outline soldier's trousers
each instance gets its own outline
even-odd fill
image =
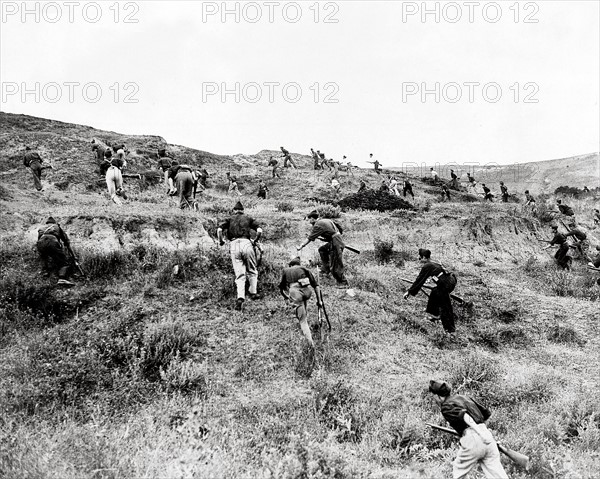
[[[344,274],[343,253],[345,246],[341,234],[338,233],[332,236],[332,241],[325,244],[318,249],[322,262],[321,271],[326,274],[330,272],[338,283],[346,283],[347,281]]]
[[[39,191],[42,190],[41,177],[42,170],[42,166],[40,162],[38,161],[32,161],[29,166],[31,170],[33,176],[34,184],[35,188]]]
[[[409,187],[404,187],[403,190],[403,196],[406,197],[407,193],[408,192],[414,199],[414,194],[411,186]]]
[[[65,279],[67,276],[69,268],[69,260],[59,240],[53,235],[47,234],[41,236],[36,245],[46,269],[50,269],[52,264],[57,271],[60,279]]]
[[[570,256],[568,255],[569,251],[569,247],[566,242],[561,244],[553,257],[556,259],[557,263],[561,268],[565,269],[569,267],[570,260]]]
[[[248,278],[249,284],[249,290],[250,294],[256,294],[257,290],[258,274],[256,253],[251,241],[245,238],[238,238],[230,242],[230,251],[234,272],[238,298],[245,298],[245,290],[246,278]]]
[[[106,181],[109,195],[111,199],[114,199],[118,190],[122,189],[123,183],[122,175],[120,169],[114,166],[110,166],[106,173]]]
[[[434,316],[439,316],[445,331],[450,333],[455,332],[454,314],[450,294],[444,289],[438,286],[437,286],[431,290],[426,308],[426,312]]]
[[[179,194],[179,201],[180,209],[193,208],[195,203],[193,197],[194,181],[192,173],[188,171],[179,171],[176,176],[176,180],[177,190]]]
[[[478,427],[482,433],[492,439],[489,444],[485,444],[480,436],[470,427],[466,429],[460,440],[460,447],[456,458],[453,463],[453,479],[461,479],[465,477],[480,463],[484,473],[488,479],[509,479],[502,466],[500,459],[500,453],[498,449],[497,444],[493,439],[485,424],[479,424]]]

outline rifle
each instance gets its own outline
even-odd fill
[[[325,306],[323,299],[322,292],[323,291],[319,290],[318,296],[317,300],[318,299],[321,305],[318,309],[319,324],[322,325],[321,310],[322,310],[324,316],[327,322],[328,326],[328,330],[330,333],[332,329],[331,325]]]
[[[464,299],[458,296],[451,293],[450,295],[451,299],[453,299],[459,303],[465,305],[472,305],[472,302],[464,300]],[[435,287],[433,286],[427,285],[423,285],[422,288],[423,288],[431,290]],[[414,282],[410,280],[405,278],[400,278],[401,280],[412,284]]]
[[[498,443],[497,444],[498,449],[516,464],[527,471],[530,467],[530,461],[529,457],[516,451],[509,449]],[[448,428],[428,423],[425,424],[430,427],[456,436],[460,436],[455,430]]]
[[[361,253],[360,250],[354,248],[346,245],[345,248],[346,249],[347,249],[352,252],[356,254],[360,254]]]
[[[600,273],[600,268],[598,268],[591,266],[588,265],[587,268],[588,269],[592,271],[599,271]]]
[[[81,267],[79,262],[75,255],[70,246],[68,248],[68,253],[69,253],[77,271],[84,279],[86,275],[84,272]]]

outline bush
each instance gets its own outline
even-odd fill
[[[196,348],[206,344],[206,339],[197,335],[190,324],[181,322],[168,322],[149,325],[144,336],[139,368],[140,374],[146,379],[150,381],[158,381],[167,369],[171,362],[175,360],[184,361],[194,352]]]
[[[293,212],[294,210],[294,205],[288,202],[278,202],[276,206],[277,211],[284,212]]]
[[[454,391],[458,392],[463,390],[480,391],[484,390],[486,384],[495,381],[500,375],[500,371],[495,361],[492,359],[475,354],[470,354],[460,359],[454,367],[454,373],[450,379]]]
[[[393,247],[395,243],[391,240],[387,240],[376,238],[373,243],[374,245],[374,252],[376,260],[381,264],[388,263],[394,254]]]
[[[318,206],[317,210],[320,218],[324,218],[333,219],[340,218],[341,214],[341,210],[340,207],[329,205]]]
[[[359,418],[354,411],[357,400],[351,388],[346,386],[341,380],[332,385],[325,385],[319,392],[317,396],[316,403],[317,412],[319,416],[319,420],[329,428],[336,431],[337,439],[341,442],[349,441],[352,442],[360,442],[362,438],[362,431],[363,425]]]

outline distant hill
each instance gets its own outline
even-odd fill
[[[560,186],[568,186],[580,188],[587,186],[591,188],[600,187],[600,153],[591,153],[567,158],[507,165],[490,166],[460,165],[444,165],[436,164],[435,168],[442,178],[449,178],[451,167],[461,177],[461,181],[466,182],[466,173],[470,172],[478,182],[488,183],[492,188],[497,187],[498,181],[503,181],[512,192],[521,193],[528,188],[533,193],[552,193]],[[430,165],[418,167],[401,169],[405,173],[421,176],[428,176]],[[400,169],[389,168],[396,171]]]

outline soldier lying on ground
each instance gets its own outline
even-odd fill
[[[563,205],[561,200],[559,198],[556,202],[559,210],[561,214],[568,216],[574,216],[574,212],[572,208],[567,205]]]

